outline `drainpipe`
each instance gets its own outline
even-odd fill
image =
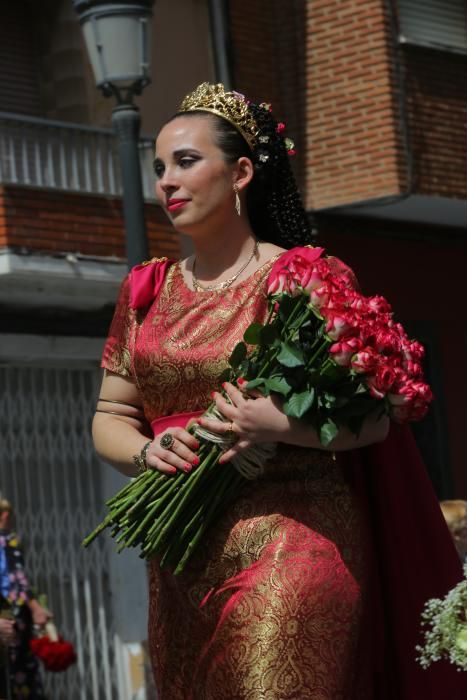
[[[215,77],[215,81],[223,83],[227,89],[232,89],[232,78],[229,27],[228,6],[228,0],[209,0],[208,4],[211,30],[211,44],[213,57]]]

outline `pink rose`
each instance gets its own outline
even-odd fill
[[[420,362],[425,354],[424,347],[417,341],[410,341],[404,339],[402,342],[402,350],[405,361]]]
[[[404,380],[399,382],[388,396],[389,401],[393,405],[401,405],[410,403],[414,405],[428,404],[432,401],[433,395],[429,386],[425,383],[421,381],[416,381],[409,379],[405,375]]]
[[[364,347],[363,349],[356,353],[352,359],[351,364],[352,369],[358,373],[370,373],[375,371],[378,361],[378,356],[372,348]]]
[[[325,329],[327,334],[332,340],[337,341],[341,339],[345,335],[349,335],[353,330],[352,318],[344,311],[342,313],[327,309],[324,313],[326,321],[326,325]]]
[[[389,330],[385,327],[379,327],[375,333],[375,342],[377,349],[381,352],[387,351],[392,352],[399,352],[401,348],[400,339],[397,334]]]
[[[377,314],[390,314],[392,310],[391,307],[385,298],[381,296],[374,296],[367,299],[370,310]]]
[[[364,296],[353,290],[348,290],[347,295],[348,293],[348,303],[349,307],[361,313],[367,312],[368,308],[367,300]]]
[[[348,338],[350,339],[335,343],[329,347],[329,351],[335,363],[339,365],[348,367],[350,365],[352,356],[360,350],[362,346],[361,341],[355,337]]]
[[[298,294],[300,288],[309,292],[309,286],[313,286],[313,267],[304,260],[299,257],[297,257],[290,261],[288,266],[289,276],[289,283],[290,293],[294,295]],[[318,285],[322,283],[321,277],[319,279]]]
[[[272,267],[268,280],[268,294],[276,294],[284,291],[286,292],[295,293],[297,285],[301,285],[304,289],[310,280],[314,262],[318,260],[324,251],[324,248],[302,247],[295,247],[281,255]],[[282,279],[277,282],[278,277]],[[280,291],[269,291],[271,289]]]
[[[391,417],[400,422],[419,420],[427,413],[429,405],[433,398],[432,392],[428,385],[423,382],[407,380],[404,384],[398,387],[398,393],[392,393],[388,395],[391,406]]]
[[[393,385],[397,377],[396,371],[390,366],[386,364],[380,364],[373,376],[367,378],[367,382],[371,395],[375,398],[381,399],[384,398]]]
[[[417,362],[413,362],[410,360],[406,360],[403,364],[404,368],[409,376],[413,379],[421,378],[423,372],[421,364]]]
[[[282,293],[286,289],[288,280],[288,270],[282,270],[275,275],[272,280],[270,276],[270,280],[267,292],[268,295],[273,295]]]
[[[330,296],[330,288],[328,283],[324,283],[318,287],[313,289],[310,294],[310,304],[315,308],[319,310],[320,309],[328,304]]]

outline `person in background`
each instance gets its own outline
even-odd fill
[[[30,653],[29,642],[32,636],[34,625],[43,628],[51,616],[50,612],[43,608],[35,598],[30,587],[25,571],[23,555],[18,536],[12,529],[13,511],[12,504],[7,500],[1,497],[0,502],[0,603],[2,614],[0,621],[0,640],[8,648],[4,656],[3,681],[6,688],[9,680],[11,697],[32,700],[45,700],[37,659]]]

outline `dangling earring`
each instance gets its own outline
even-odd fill
[[[238,192],[238,185],[234,184],[233,188],[235,193],[235,208],[237,212],[238,216],[242,215],[241,214],[241,203],[240,198]]]

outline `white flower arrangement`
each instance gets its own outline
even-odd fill
[[[456,666],[458,671],[467,671],[467,562],[464,566],[464,579],[458,584],[442,599],[430,599],[425,605],[422,615],[422,626],[429,629],[424,629],[425,641],[423,646],[417,646],[416,650],[421,653],[417,660],[424,669],[428,668],[432,663],[442,659],[447,659],[451,663]]]

